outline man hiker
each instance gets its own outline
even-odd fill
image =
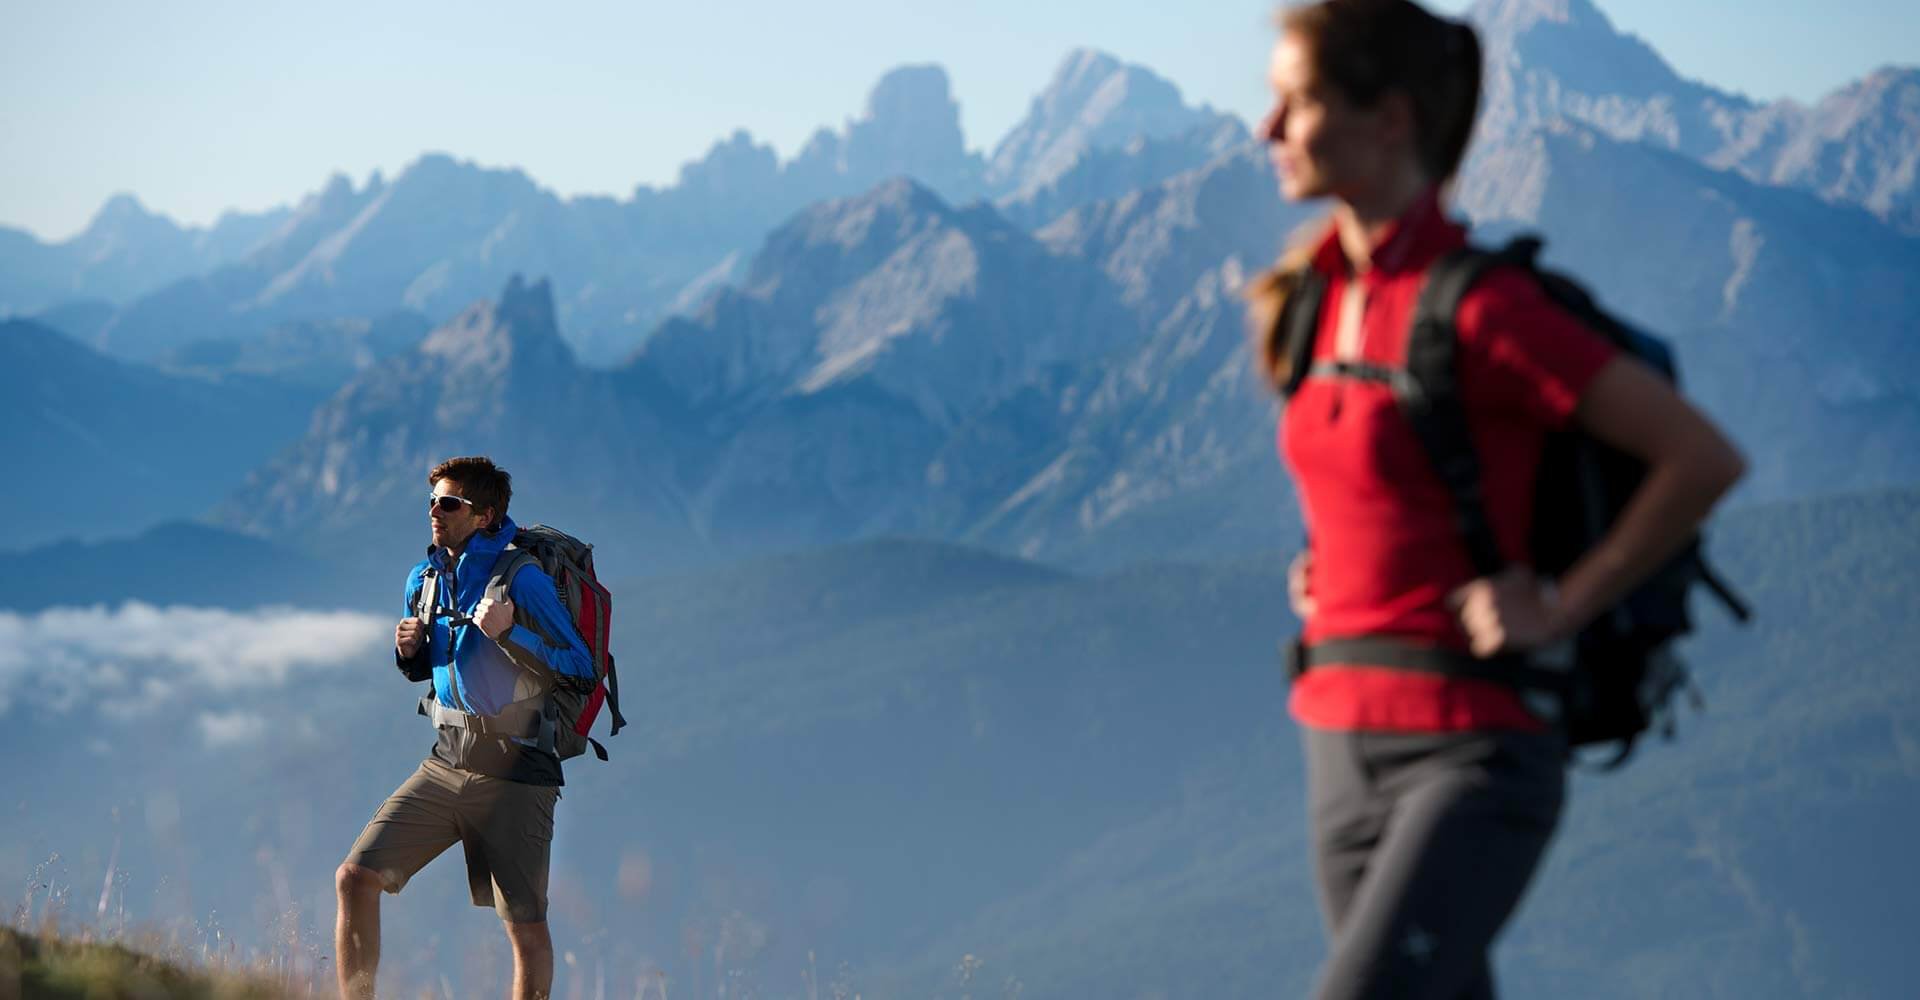
[[[397,666],[409,681],[433,681],[433,695],[421,701],[421,712],[433,718],[438,736],[430,754],[374,814],[338,870],[337,971],[342,998],[372,998],[379,955],[379,892],[399,893],[412,875],[457,841],[463,845],[473,903],[494,908],[502,918],[514,957],[512,998],[545,998],[551,990],[553,950],[545,918],[554,808],[563,778],[545,693],[558,680],[593,681],[592,656],[548,575],[536,563],[514,573],[501,593],[493,569],[518,530],[508,515],[511,477],[485,457],[460,457],[440,463],[428,476],[431,546],[407,579],[405,616],[395,629]]]

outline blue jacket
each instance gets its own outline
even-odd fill
[[[476,625],[450,626],[444,611],[428,623],[427,640],[415,657],[401,663],[408,675],[424,679],[423,665],[430,664],[436,699],[443,705],[477,715],[495,715],[511,698],[519,668],[496,643],[485,636]],[[534,655],[556,674],[594,678],[591,655],[559,597],[553,580],[536,564],[526,566],[515,575],[507,594],[516,607],[516,623],[503,639]],[[476,533],[450,568],[445,549],[435,546],[410,573],[406,589],[406,616],[413,615],[429,567],[441,575],[441,600],[459,615],[470,616],[482,600],[496,560],[518,530],[511,519],[503,518],[499,531]],[[445,581],[451,578],[455,585],[453,599],[447,603]],[[548,645],[541,633],[562,641],[565,645]],[[530,621],[538,625],[539,632],[521,623]]]

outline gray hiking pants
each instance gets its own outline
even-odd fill
[[[1320,901],[1332,948],[1316,987],[1316,998],[1428,998],[1432,1000],[1489,1000],[1495,995],[1488,952],[1494,938],[1518,904],[1559,818],[1564,792],[1564,742],[1559,735],[1504,732],[1409,734],[1305,729],[1310,809]]]

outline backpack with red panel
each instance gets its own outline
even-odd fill
[[[614,659],[609,649],[611,594],[596,578],[591,545],[555,528],[540,524],[521,527],[495,564],[487,593],[497,600],[506,598],[514,575],[527,565],[538,565],[553,581],[558,595],[587,646],[593,666],[592,679],[553,675],[543,667],[531,668],[550,679],[543,711],[552,715],[555,753],[563,760],[578,756],[591,746],[599,760],[608,760],[606,748],[588,734],[604,705],[611,721],[608,736],[616,735],[627,724],[619,708],[618,685]],[[516,613],[516,623],[527,626],[552,645],[565,645],[555,637],[547,636],[531,617]]]

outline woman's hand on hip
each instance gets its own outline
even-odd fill
[[[1288,572],[1288,594],[1291,607],[1297,618],[1304,624],[1317,611],[1317,604],[1311,595],[1310,581],[1312,564],[1310,551],[1302,550],[1291,561]]]
[[[1455,591],[1449,601],[1475,655],[1485,657],[1507,652],[1521,652],[1549,644],[1562,638],[1558,602],[1552,588],[1526,567],[1511,567],[1495,576],[1478,578]]]

